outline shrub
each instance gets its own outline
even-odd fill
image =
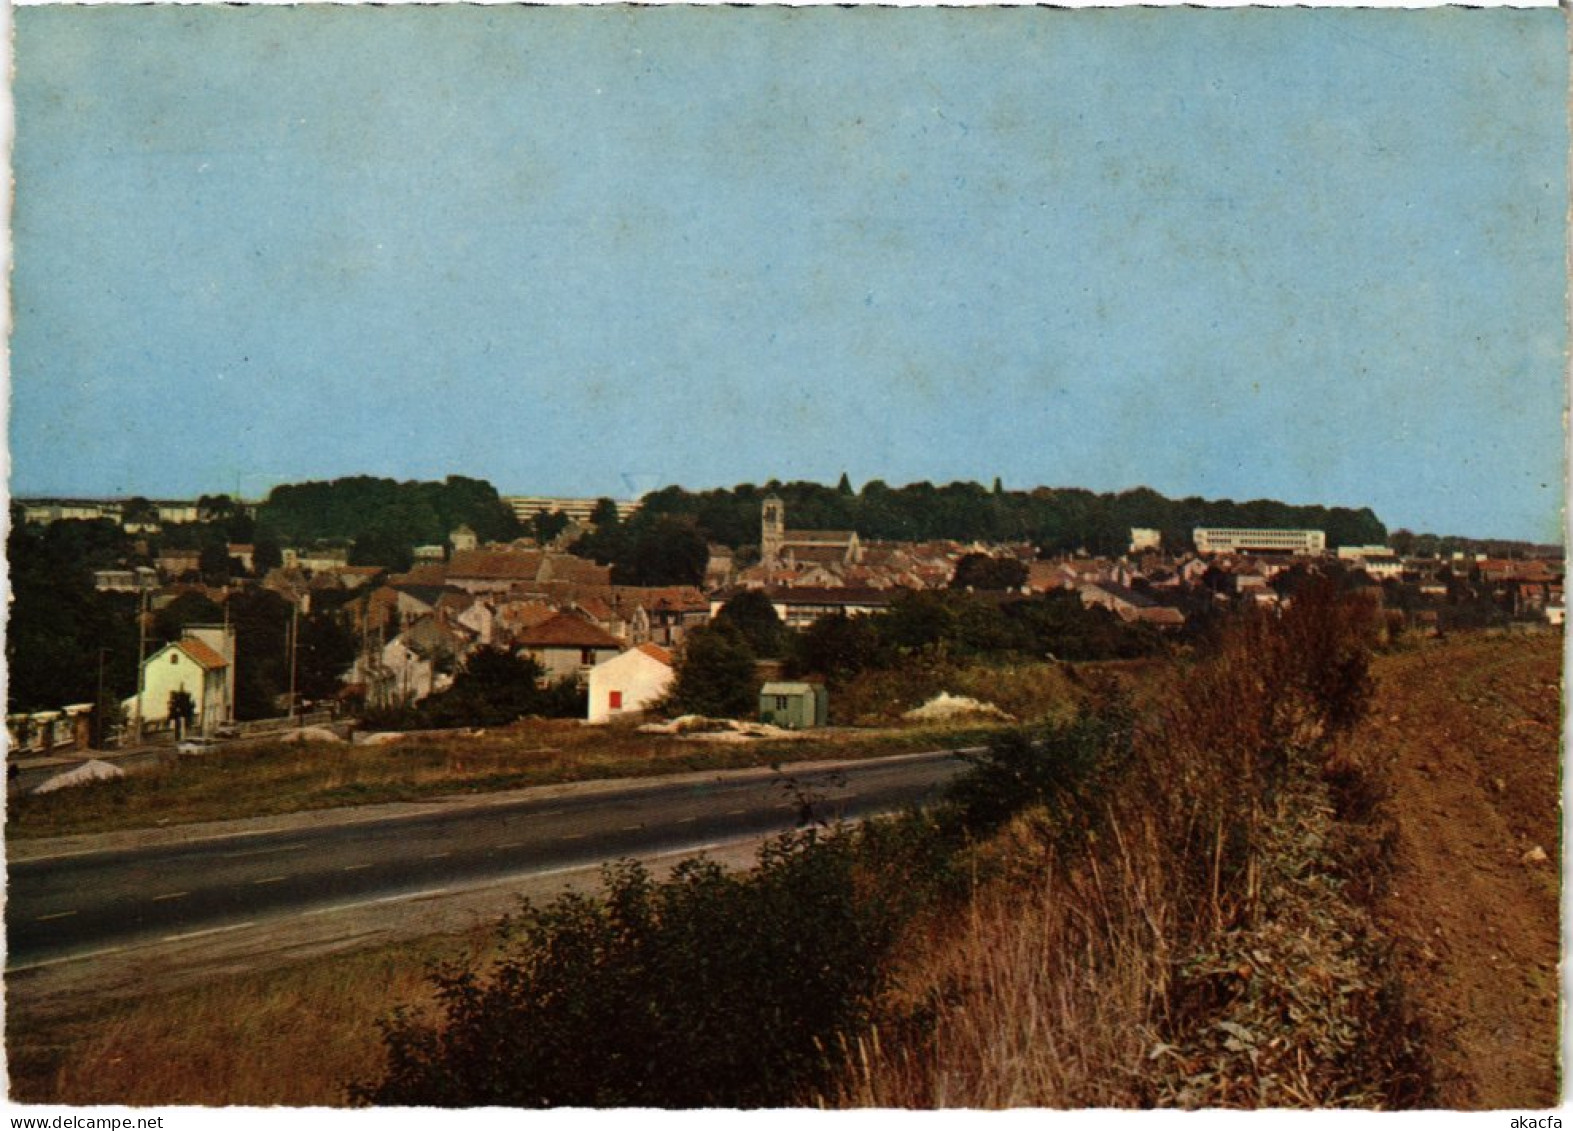
[[[471,970],[440,969],[433,974],[443,1017],[433,1026],[400,1012],[383,1025],[388,1068],[380,1081],[351,1087],[353,1102],[422,1105],[749,1107],[792,1104],[828,1084],[832,1067],[825,1054],[866,1023],[883,978],[883,960],[897,921],[885,902],[859,890],[856,839],[851,833],[810,830],[773,841],[762,850],[757,871],[739,877],[704,859],[685,861],[661,884],[632,861],[608,867],[604,899],[567,894],[542,908],[525,905],[514,952],[484,976]]]
[[[1131,751],[1131,715],[1121,704],[1098,711],[1084,710],[1069,723],[1053,722],[1037,727],[1008,731],[994,738],[983,754],[965,756],[973,770],[954,781],[945,794],[966,827],[977,832],[993,831],[1022,809],[1042,805],[1066,839],[1085,831],[1101,811],[1103,797],[1129,763]]]

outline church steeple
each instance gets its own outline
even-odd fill
[[[778,568],[780,564],[780,555],[785,534],[784,513],[784,502],[777,496],[773,494],[763,499],[761,527],[761,563],[768,568]]]

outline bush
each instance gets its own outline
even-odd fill
[[[1035,806],[1044,807],[1057,830],[1067,841],[1085,831],[1101,812],[1103,797],[1129,763],[1132,749],[1130,712],[1122,706],[1112,706],[1100,711],[1084,710],[1069,723],[1052,722],[1039,727],[1009,731],[993,738],[984,754],[964,756],[973,769],[951,783],[945,795],[967,829],[980,833],[996,830],[1020,810]]]
[[[866,1024],[884,979],[883,960],[898,923],[885,901],[860,890],[855,835],[808,830],[767,844],[755,873],[733,876],[708,860],[687,860],[662,884],[632,861],[608,867],[604,899],[567,894],[541,909],[526,904],[513,953],[484,976],[469,970],[442,969],[433,974],[443,1018],[433,1026],[400,1012],[383,1025],[388,1067],[381,1081],[351,1087],[351,1099],[361,1104],[542,1107],[565,1106],[752,1107],[790,1105],[827,1086],[833,1069],[825,1053]]]

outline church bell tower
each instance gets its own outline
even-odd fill
[[[761,563],[768,568],[777,568],[780,564],[780,554],[785,535],[784,516],[784,503],[778,496],[770,495],[763,501],[762,510],[761,543]]]

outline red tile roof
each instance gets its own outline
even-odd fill
[[[526,629],[517,635],[518,642],[525,647],[565,647],[622,649],[623,645],[618,639],[581,617],[570,613],[560,613],[538,625]]]
[[[666,649],[653,643],[645,643],[638,646],[637,650],[668,666],[672,666],[674,659],[672,653]]]
[[[542,554],[538,551],[513,551],[469,550],[455,553],[446,568],[449,579],[497,580],[501,581],[536,580],[541,570]]]
[[[187,638],[177,642],[175,646],[201,667],[210,670],[222,669],[228,666],[224,658],[203,641],[195,638]]]
[[[389,583],[395,585],[441,586],[445,583],[448,566],[438,563],[416,566],[404,574],[393,575],[389,579]]]

